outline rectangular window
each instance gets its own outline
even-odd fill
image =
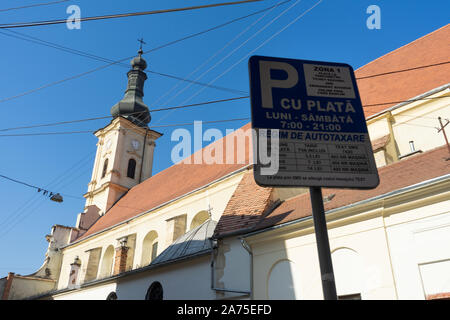
[[[355,294],[344,295],[338,296],[338,300],[361,300],[361,294],[359,293]]]
[[[159,242],[155,242],[152,246],[151,262],[152,261],[156,258],[157,255],[158,243]]]

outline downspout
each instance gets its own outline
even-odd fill
[[[396,299],[398,300],[398,293],[396,279],[395,277],[393,264],[392,259],[391,251],[388,234],[387,233],[387,229],[385,221],[385,199],[383,199],[382,202],[382,212],[381,216],[382,216],[383,227],[385,238],[387,249],[387,251],[389,259],[391,274],[393,282]]]
[[[250,247],[246,241],[245,238],[240,238],[241,243],[245,250],[249,253],[250,261],[250,268],[249,272],[250,276],[250,299],[253,300],[254,300],[254,293],[253,286],[254,288],[253,271],[253,252],[252,252]]]
[[[217,292],[240,293],[238,294],[247,295],[245,296],[250,295],[251,297],[251,292],[239,290],[220,288],[216,288],[215,285],[215,272],[214,274],[215,266],[215,254],[218,247],[217,240],[218,239],[210,239],[211,243],[212,250],[211,253],[211,265],[210,263],[211,269],[211,289]]]

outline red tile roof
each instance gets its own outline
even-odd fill
[[[377,104],[387,102],[404,101],[412,98],[438,87],[449,83],[450,67],[450,63],[442,65],[369,78],[357,80],[358,85],[363,105]],[[366,77],[371,75],[412,68],[450,61],[450,24],[447,25],[385,55],[371,62],[355,71],[356,78]],[[370,116],[396,104],[397,103],[370,107],[366,107],[366,117]]]
[[[328,202],[324,203],[325,211],[338,208],[372,198],[425,181],[445,175],[450,174],[450,160],[446,160],[449,156],[447,145],[421,154],[418,154],[379,169],[380,183],[377,188],[370,190],[338,189],[333,189],[323,188],[323,198],[334,194],[334,197]],[[262,217],[258,223],[254,225],[254,230],[258,230],[292,221],[313,215],[312,214],[309,192],[288,200],[284,202],[266,217]]]
[[[211,165],[203,164],[177,164],[157,174],[133,188],[120,200],[85,233],[76,240],[81,239],[106,229],[190,192],[224,176],[244,167],[251,162],[252,152],[247,141],[246,145],[245,164],[215,164]],[[363,104],[370,104],[388,101],[406,100],[447,83],[450,72],[450,64],[359,80],[358,85]],[[446,26],[392,52],[362,67],[356,71],[357,77],[363,77],[375,74],[443,62],[448,60],[450,32],[450,25]],[[385,105],[367,109],[366,116],[369,116],[392,105]],[[202,150],[208,151],[217,146],[219,142],[215,142]],[[237,206],[235,209],[230,203],[229,212],[238,212]],[[250,128],[250,123],[241,128],[245,130]],[[230,223],[230,227],[220,226],[226,229],[234,229]],[[193,154],[190,159],[195,159]]]
[[[88,236],[113,226],[174,199],[206,185],[252,163],[252,150],[250,150],[251,142],[246,138],[245,164],[216,164],[210,165],[206,164],[176,164],[161,172],[153,176],[140,184],[134,187],[121,199],[85,233],[76,240],[84,239]],[[226,154],[225,152],[228,139],[224,138],[215,142],[195,153],[189,157],[193,163],[196,155],[201,152],[211,152],[223,142],[223,162],[226,163]],[[241,128],[244,130],[250,129],[250,123]],[[237,130],[227,137],[236,137]]]
[[[228,233],[236,230],[248,228],[254,225],[261,218],[261,214],[272,205],[270,199],[273,188],[261,187],[256,184],[253,175],[253,170],[249,170],[243,177],[226,207],[220,219],[215,231],[215,235]]]

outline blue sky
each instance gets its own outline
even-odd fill
[[[151,71],[195,79],[220,61],[218,65],[207,72],[199,81],[208,83],[217,78],[213,85],[249,92],[247,62],[249,54],[349,63],[356,69],[376,58],[441,27],[449,22],[450,2],[442,0],[433,1],[433,5],[424,1],[325,0],[262,47],[258,47],[315,4],[317,0],[290,1],[266,14],[262,13],[200,36],[155,51],[145,56]],[[34,272],[42,265],[47,247],[45,236],[55,224],[74,226],[77,214],[85,208],[82,195],[86,192],[94,160],[97,138],[93,134],[17,137],[0,137],[0,174],[71,196],[59,204],[50,201],[35,190],[0,178],[0,278],[10,271],[25,275]],[[143,37],[148,44],[143,48],[147,50],[273,5],[279,1],[265,1],[242,5],[101,21],[83,22],[80,30],[68,30],[64,24],[60,25],[15,29],[15,31],[68,47],[115,60],[135,55],[138,49],[137,39]],[[0,130],[7,128],[95,117],[108,116],[111,107],[122,98],[126,85],[126,69],[119,66],[112,67],[14,99],[1,102]],[[47,84],[99,67],[104,63],[7,36],[0,32],[0,101]],[[83,17],[118,13],[172,8],[208,4],[205,0],[126,1],[86,0],[74,0],[55,5],[2,12],[3,9],[47,1],[2,0],[0,10],[0,24],[67,18],[66,8],[73,4],[80,6]],[[235,97],[239,94],[193,85],[186,89],[186,83],[148,73],[144,100],[151,109]],[[249,99],[227,103],[153,114],[151,125],[156,125],[250,117]],[[155,153],[154,173],[171,166],[170,153],[176,143],[169,139],[174,128],[157,129],[165,135],[158,141]],[[45,132],[96,130],[105,126],[109,119],[75,124],[4,132],[0,134],[40,133]],[[381,10],[381,30],[369,30],[366,25],[368,5],[378,5]],[[204,125],[204,128],[237,129],[248,121],[239,121],[231,123]],[[217,52],[219,53],[194,74],[190,74]],[[227,44],[246,29],[249,29],[233,42]],[[270,22],[289,8],[285,14]],[[167,94],[175,85],[179,86]]]

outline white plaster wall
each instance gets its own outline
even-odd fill
[[[254,251],[254,270],[255,299],[276,299],[288,297],[292,299],[323,299],[322,287],[315,235],[312,228],[300,234],[281,235],[275,240],[268,235],[266,240],[251,244]],[[353,271],[357,271],[363,278],[359,283],[362,299],[395,299],[395,291],[392,274],[389,267],[389,259],[384,231],[382,227],[381,218],[373,218],[348,225],[333,227],[329,227],[330,249],[334,252],[344,248],[353,251],[357,255],[358,265],[347,268]],[[275,282],[271,279],[271,273],[281,261],[290,261],[290,273],[285,270],[284,276],[280,273],[277,278],[280,284],[289,281],[295,285],[291,288],[278,288],[279,298],[276,294]],[[333,259],[336,264],[337,271],[334,277],[341,277],[337,282],[342,285],[342,278],[348,278],[349,274],[342,257],[334,255]],[[341,285],[338,288],[338,295],[348,294],[349,288]],[[282,293],[285,289],[292,293],[286,292]],[[272,288],[268,287],[272,284]]]
[[[176,263],[115,280],[111,283],[99,284],[88,288],[84,288],[55,296],[54,300],[106,300],[107,296],[112,292],[116,292],[119,300],[144,300],[148,289],[153,282],[157,281],[161,283],[163,290],[164,300],[209,300],[215,298],[210,286],[210,255],[202,256],[188,261]]]
[[[391,251],[394,272],[398,290],[399,299],[425,299],[426,295],[450,291],[450,248],[450,200],[440,203],[407,211],[388,220],[387,232]]]
[[[88,288],[84,288],[80,290],[71,291],[67,293],[57,295],[52,298],[55,300],[106,300],[109,294],[116,291],[116,283],[110,283],[106,284],[95,286]]]
[[[217,274],[215,278],[216,283],[218,282],[222,283],[224,289],[230,289],[240,291],[246,291],[250,292],[251,287],[250,270],[250,264],[251,262],[249,254],[242,245],[239,239],[235,238],[227,238],[222,241],[222,245],[230,249],[224,252],[225,260],[225,265],[223,270],[223,274],[220,278]]]
[[[160,282],[163,288],[163,292],[164,300],[210,300],[215,298],[211,289],[210,276],[210,255],[193,259],[191,261],[181,262],[149,271],[125,278],[119,279],[116,292],[119,300],[144,300],[148,289],[154,281]]]

